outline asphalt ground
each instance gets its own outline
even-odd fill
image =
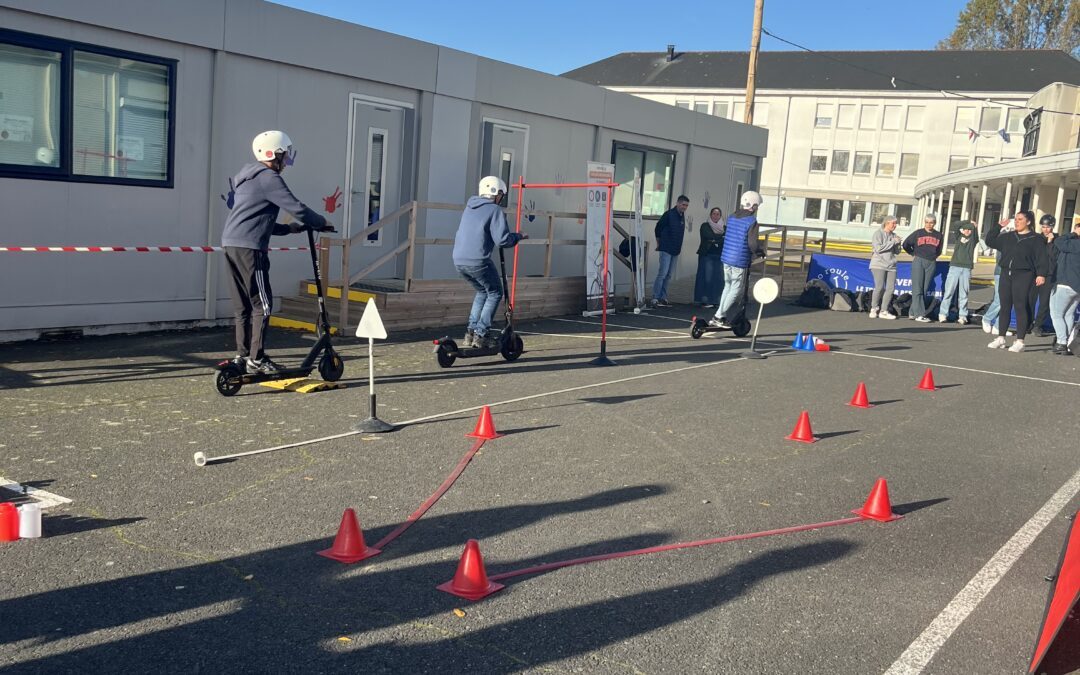
[[[1077,510],[1080,359],[1051,355],[1048,339],[1032,339],[1023,355],[989,350],[979,327],[871,320],[864,315],[798,309],[778,303],[766,308],[758,348],[772,353],[762,362],[740,359],[749,344],[723,333],[692,341],[687,334],[691,306],[612,316],[608,352],[617,367],[589,367],[598,349],[597,319],[565,317],[521,324],[527,352],[513,365],[494,357],[437,367],[429,335],[395,336],[375,348],[379,417],[392,423],[437,416],[384,435],[354,435],[198,468],[193,452],[216,456],[340,434],[367,415],[366,344],[343,340],[346,389],[301,395],[252,385],[228,400],[213,391],[212,365],[230,351],[231,330],[166,333],[0,346],[0,476],[73,500],[46,510],[43,539],[0,544],[0,666],[11,672],[314,672],[883,673],[999,673],[1022,673],[1028,665],[1069,521]],[[508,580],[506,589],[474,604],[434,589],[452,577],[466,539],[478,538],[490,575],[564,559],[843,519],[861,505],[878,476],[887,478],[898,522],[872,521],[582,565]],[[375,558],[348,567],[315,554],[330,545],[345,507],[356,508],[369,545],[388,533],[433,492],[469,448],[477,411],[452,412],[491,403],[497,428],[508,435],[486,443],[451,490],[416,524]],[[312,339],[279,331],[272,336],[273,356],[286,363],[301,359]],[[812,331],[834,347],[830,353],[799,353],[786,347],[799,330]],[[972,602],[969,584],[1004,546],[1016,563],[991,565],[990,588]],[[801,410],[808,410],[819,442],[807,445],[786,440]],[[1050,500],[1057,506],[1022,545],[1006,545]],[[944,611],[954,623],[942,640],[919,638]],[[866,383],[874,409],[846,407],[859,380]],[[1051,673],[1080,668],[1074,648],[1056,656]],[[937,392],[915,389],[928,363],[933,365]]]

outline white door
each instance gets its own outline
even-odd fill
[[[401,206],[403,193],[403,164],[405,121],[405,109],[357,100],[354,104],[352,114],[352,152],[349,181],[349,206],[345,231],[346,235],[353,236]],[[385,241],[396,245],[407,233],[398,221],[365,236],[363,246],[381,247]]]

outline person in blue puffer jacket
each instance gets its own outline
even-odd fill
[[[725,244],[721,258],[724,269],[724,288],[720,303],[715,315],[708,325],[725,329],[731,327],[729,321],[735,318],[733,310],[741,306],[742,301],[751,263],[761,255],[758,233],[759,229],[756,214],[762,202],[760,194],[755,191],[745,191],[740,199],[740,209],[727,218]]]

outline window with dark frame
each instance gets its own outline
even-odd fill
[[[1041,120],[1042,108],[1039,108],[1027,116],[1022,123],[1025,131],[1022,155],[1024,157],[1036,155],[1038,148],[1039,133],[1041,125]]]
[[[49,37],[0,29],[0,176],[5,177],[165,187],[173,188],[176,70],[175,60]]]
[[[641,176],[641,200],[643,217],[659,217],[670,208],[672,197],[671,193],[676,155],[674,152],[615,141],[612,147],[612,162],[615,166],[615,177],[614,182],[619,184],[614,190],[613,209],[616,213],[627,214],[631,212],[633,193],[632,188],[634,168],[638,168]]]

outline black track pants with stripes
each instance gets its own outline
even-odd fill
[[[225,247],[225,255],[230,275],[230,292],[234,308],[236,342],[238,355],[258,360],[264,357],[264,341],[273,307],[273,298],[269,275],[269,257],[266,251],[236,247]]]

